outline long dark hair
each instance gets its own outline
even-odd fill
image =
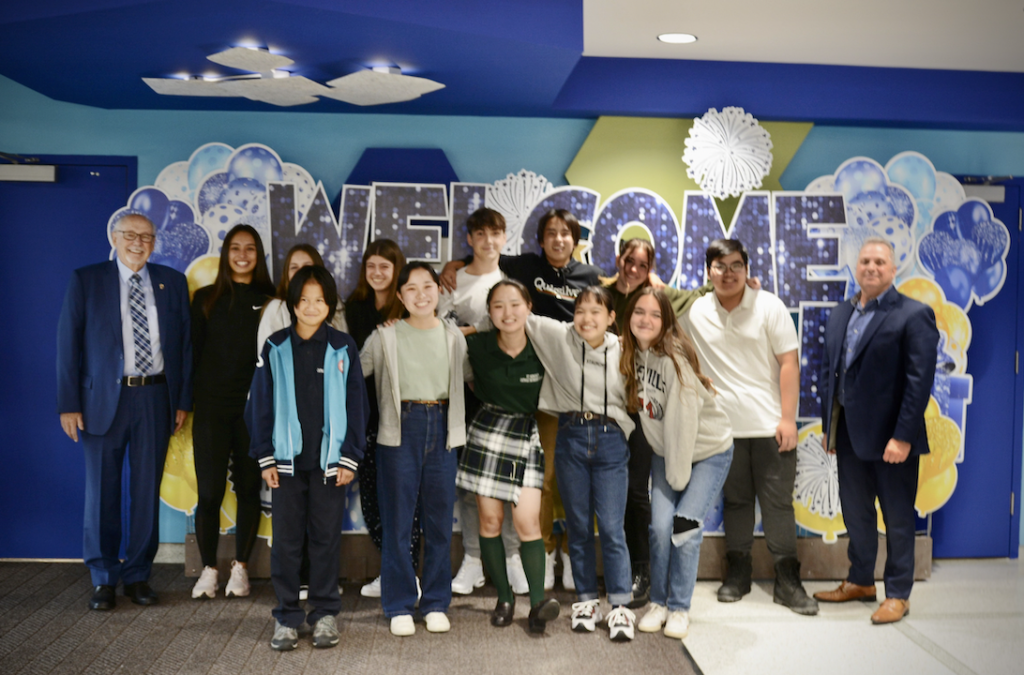
[[[384,238],[373,241],[365,248],[356,287],[345,302],[362,301],[374,295],[374,291],[366,280],[366,268],[367,262],[371,256],[376,255],[390,261],[394,267],[392,281],[388,289],[388,299],[381,308],[380,314],[385,321],[399,317],[404,307],[397,300],[398,278],[400,271],[406,266],[406,259],[397,243],[392,240]]]
[[[300,243],[292,247],[288,252],[283,262],[283,268],[281,271],[281,276],[277,286],[275,297],[283,301],[287,301],[288,297],[289,282],[288,271],[291,261],[295,253],[300,252],[306,253],[311,259],[314,265],[325,267],[324,262],[321,255],[313,245],[306,243]]]
[[[675,313],[667,296],[662,290],[648,286],[642,289],[631,299],[626,308],[622,334],[622,353],[620,359],[620,371],[624,378],[627,410],[632,413],[639,411],[639,387],[635,370],[635,354],[639,351],[639,347],[630,327],[630,319],[640,298],[646,296],[654,297],[661,311],[662,323],[661,331],[650,347],[654,353],[671,359],[678,378],[683,381],[679,358],[684,357],[700,383],[711,393],[715,391],[709,378],[702,373],[696,352],[690,340],[676,319]]]
[[[211,292],[204,301],[203,308],[204,315],[208,318],[213,307],[221,296],[228,294],[233,298],[233,289],[229,259],[229,251],[233,238],[242,232],[251,234],[257,248],[256,264],[250,285],[255,291],[269,297],[275,295],[275,289],[267,267],[264,248],[258,232],[248,224],[238,224],[227,233],[222,248],[218,268],[218,273]]]

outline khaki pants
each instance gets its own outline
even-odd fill
[[[555,449],[558,427],[558,416],[552,415],[538,411],[536,415],[539,436],[544,453],[544,468],[545,472],[542,493],[540,515],[540,526],[546,552],[550,553],[556,549],[557,543],[553,533],[553,521],[556,508],[561,512],[562,507],[555,477],[555,465],[554,461]],[[568,553],[568,538],[562,535],[562,550]]]

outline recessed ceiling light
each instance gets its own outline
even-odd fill
[[[666,43],[675,44],[682,44],[697,42],[697,37],[691,34],[681,33],[666,33],[658,36],[658,40]]]

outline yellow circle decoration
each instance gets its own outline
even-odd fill
[[[198,497],[192,442],[192,423],[193,415],[189,413],[179,433],[174,434],[170,439],[160,491],[161,500],[172,508],[188,514],[194,512]]]
[[[196,259],[190,264],[185,272],[188,284],[190,299],[198,289],[211,285],[215,282],[217,275],[219,263],[219,256],[215,255],[206,255]]]
[[[958,470],[955,464],[941,473],[919,483],[917,498],[915,504],[915,508],[921,517],[938,510],[947,502],[955,490],[958,478]]]

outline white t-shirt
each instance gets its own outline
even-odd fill
[[[499,269],[483,275],[473,275],[466,272],[466,267],[457,271],[456,291],[452,294],[447,292],[441,294],[438,305],[438,317],[442,319],[454,319],[459,326],[477,326],[489,317],[486,299],[491,288],[499,281],[506,277]]]
[[[799,349],[799,339],[791,315],[782,301],[776,295],[746,287],[740,304],[729,313],[723,308],[714,292],[698,298],[680,321],[694,343],[703,371],[710,377],[719,395],[716,401],[731,419],[734,438],[753,438],[774,437],[781,417],[780,366],[775,356]]]

